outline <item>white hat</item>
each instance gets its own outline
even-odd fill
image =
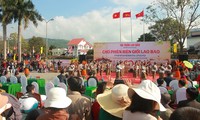
[[[48,93],[47,96],[47,98],[44,102],[44,107],[48,107],[59,108],[67,108],[71,103],[72,102],[71,99],[66,96],[66,92],[63,88],[57,87],[53,87],[55,88],[51,88]]]
[[[22,99],[20,97],[19,102],[21,103],[20,107],[20,111],[21,109],[24,113],[28,113],[33,110],[37,108],[38,108],[38,102],[35,98],[31,97],[26,98]]]
[[[143,80],[145,81],[142,81],[140,85],[136,88],[131,88],[128,90],[128,94],[130,98],[131,98],[131,97],[134,93],[134,91],[141,97],[145,99],[156,101],[159,105],[160,109],[160,111],[166,111],[165,107],[162,105],[160,101],[161,101],[161,94],[159,89],[152,81],[148,80]]]
[[[115,86],[111,89],[113,90],[110,90],[98,95],[97,98],[96,98],[101,107],[102,108],[107,112],[114,116],[121,118],[122,118],[123,111],[126,110],[124,109],[130,105],[130,100],[127,93],[129,87],[127,85],[123,84],[119,84]],[[123,105],[121,103],[120,105],[122,98],[124,101],[124,103],[128,103]]]

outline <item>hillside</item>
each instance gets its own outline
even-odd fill
[[[48,39],[48,46],[54,45],[55,46],[58,48],[66,48],[67,47],[67,43],[71,40],[59,39]]]
[[[48,38],[48,46],[49,46],[53,45],[57,47],[55,48],[66,48],[67,47],[67,43],[71,40],[59,39],[54,39]],[[31,39],[29,38],[30,39],[25,39],[27,42]],[[46,40],[46,38],[43,38],[43,40]]]

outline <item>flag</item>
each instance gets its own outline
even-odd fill
[[[123,14],[123,18],[127,18],[131,17],[131,12],[124,12]]]
[[[120,12],[117,12],[113,14],[113,19],[121,18],[120,17]]]
[[[14,54],[13,59],[14,60],[16,60],[16,54]]]
[[[144,15],[144,9],[143,11],[137,14],[136,13],[136,18],[143,17]]]
[[[42,55],[43,53],[43,47],[41,47],[40,52]]]
[[[34,46],[33,47],[33,52],[32,50],[33,54],[35,53]]]
[[[173,46],[173,52],[176,53],[177,53],[177,43],[174,43]]]

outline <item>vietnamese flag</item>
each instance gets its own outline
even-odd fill
[[[127,18],[131,17],[131,12],[124,12],[123,14],[123,18]]]
[[[144,15],[144,9],[143,11],[137,14],[136,13],[136,18],[143,17]]]
[[[120,12],[117,12],[113,14],[113,19],[121,18],[120,17]]]

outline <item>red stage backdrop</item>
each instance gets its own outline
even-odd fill
[[[94,60],[97,59],[102,58],[106,58],[111,59],[114,66],[120,60],[124,62],[127,67],[130,66],[132,66],[137,59],[137,61],[140,60],[142,61],[147,60],[152,62],[162,63],[167,62],[171,60],[170,47],[170,42],[165,42],[161,41],[157,42],[116,42],[94,43]]]

